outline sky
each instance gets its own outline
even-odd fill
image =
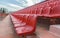
[[[37,3],[44,1],[45,0],[0,0],[0,8],[4,8],[8,9],[9,13],[11,11],[15,11],[23,9],[29,6],[31,6]]]

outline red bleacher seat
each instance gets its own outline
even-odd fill
[[[41,15],[45,17],[49,17],[48,16],[51,10],[51,7],[46,6],[48,7],[43,8]]]
[[[27,16],[26,20],[27,18],[26,23],[26,25],[21,27],[20,26],[15,28],[17,33],[17,34],[22,35],[26,34],[30,34],[34,32],[35,32],[36,28],[36,16],[34,15],[31,15]],[[24,18],[25,18],[25,17],[24,16]],[[17,24],[16,23],[16,25],[17,25]],[[19,24],[18,23],[18,25],[19,25]]]
[[[12,16],[11,15],[11,19],[13,23],[20,23],[23,21],[20,21],[16,18]],[[18,22],[18,21],[19,21],[20,22]]]
[[[52,18],[50,17],[57,18],[55,17],[60,18],[60,1],[58,0],[54,0],[56,1],[50,0],[52,1],[48,1],[41,3],[39,3],[35,5],[29,7],[22,10],[20,10],[16,12],[11,14],[11,18],[14,26],[16,28],[14,28],[17,34],[20,35],[28,35],[34,33],[36,29],[36,17],[39,16],[45,17],[49,17]]]
[[[53,18],[58,17],[56,18],[60,17],[60,5],[58,5],[52,8],[50,13],[50,17],[55,17]]]
[[[36,15],[41,16],[43,15],[41,15],[43,8],[38,8],[37,11]]]
[[[17,17],[11,16],[14,27],[20,27],[25,25],[27,23],[24,23],[16,18]]]

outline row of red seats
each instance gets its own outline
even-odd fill
[[[49,15],[51,15],[48,17],[59,18],[60,18],[60,5],[56,5],[58,6],[53,7]]]
[[[16,34],[22,35],[33,34],[31,33],[35,32],[36,28],[36,17],[39,16],[52,17],[60,17],[60,10],[59,12],[60,8],[60,4],[59,6],[60,2],[60,1],[56,1],[58,0],[54,1],[49,1],[39,4],[34,5],[36,6],[32,6],[28,8],[24,9],[20,11],[18,11],[12,14],[11,17],[13,23],[16,31],[18,33]],[[58,9],[58,7],[59,7],[59,8]]]
[[[46,17],[51,17],[51,10],[55,10],[53,9],[56,5],[57,7],[60,3],[60,1],[56,0],[57,1],[49,1],[39,4],[38,4],[34,6],[32,6],[23,10],[19,11],[18,11],[15,13],[13,14],[35,14],[39,16],[46,16],[44,17],[48,16]],[[54,15],[53,12],[52,14]],[[56,12],[55,11],[55,13],[56,13]]]
[[[17,34],[21,35],[25,35],[34,33],[36,29],[36,15],[11,15],[11,18],[15,29],[17,33]],[[18,20],[18,18],[19,18],[19,19]]]

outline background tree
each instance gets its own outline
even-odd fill
[[[0,13],[6,13],[7,11],[7,9],[5,8],[0,8]]]

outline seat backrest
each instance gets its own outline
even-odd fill
[[[56,5],[60,5],[60,1],[56,1]]]
[[[48,7],[43,8],[41,15],[42,13],[42,16],[49,15],[51,7],[46,6]]]
[[[52,9],[50,14],[53,15],[51,14],[55,15],[59,15],[60,13],[60,5],[58,5],[53,8]]]
[[[51,1],[60,1],[58,0],[48,0]]]
[[[19,19],[22,21],[24,21],[24,15],[19,15]]]
[[[36,14],[36,9],[37,11],[36,7],[32,8],[31,9],[31,14]]]
[[[23,15],[17,15],[19,14],[13,16],[16,17],[18,20],[23,21]]]
[[[28,18],[28,25],[34,27],[36,24],[36,16],[32,15],[31,14]]]
[[[36,15],[37,14],[41,15],[43,8],[38,8],[37,11]]]
[[[59,4],[59,1],[55,1],[51,2],[48,2],[48,3],[51,8]]]
[[[19,21],[17,18],[11,15],[11,18],[12,22],[16,22]]]
[[[24,14],[23,19],[22,21],[26,23],[27,21],[27,17],[29,16],[25,15]]]
[[[17,17],[15,18],[20,19],[19,16],[20,15],[14,15],[14,17]]]

